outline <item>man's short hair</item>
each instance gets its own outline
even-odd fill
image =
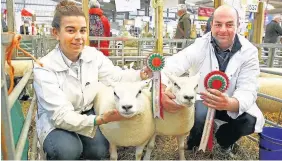
[[[282,18],[280,14],[276,14],[278,15],[274,15],[273,20],[274,20],[279,18],[281,21],[281,17]]]
[[[177,11],[181,11],[179,10],[183,11],[187,11],[187,8],[185,4],[178,4],[177,7]]]
[[[237,9],[235,7],[231,6],[235,11],[236,12],[237,26],[241,25],[240,24],[239,17],[240,19],[239,13]],[[214,11],[211,16],[211,23],[213,23]]]

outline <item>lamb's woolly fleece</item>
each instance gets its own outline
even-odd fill
[[[261,93],[273,96],[282,99],[282,78],[264,77],[260,77],[258,78],[259,86],[259,93]],[[268,99],[261,97],[258,96],[256,103],[262,112],[271,112],[275,113],[276,112],[280,112],[280,111],[282,107],[282,103]]]
[[[14,76],[17,77],[22,77],[28,70],[33,68],[33,62],[30,60],[12,60],[11,63],[13,65],[14,69]],[[5,66],[5,72],[8,73],[9,73],[9,69],[11,68],[9,66],[6,61]]]
[[[144,109],[143,113],[138,114],[137,116],[134,116],[128,120],[123,120],[123,121],[107,123],[100,126],[101,131],[110,143],[119,146],[137,146],[143,144],[151,138],[154,133],[155,129],[154,120],[152,114],[150,99],[151,99],[149,89],[143,89],[140,97],[142,101],[140,101],[139,105],[142,105]],[[103,87],[97,95],[94,102],[94,106],[97,114],[101,114],[110,109],[115,109],[115,105],[113,91],[112,87]],[[134,83],[128,83],[125,89],[130,89],[130,86],[134,86]]]
[[[282,78],[282,76],[271,74],[261,72],[259,76],[260,77],[269,77]],[[264,69],[276,72],[278,72],[282,73],[282,68],[262,68]]]
[[[169,113],[165,111],[164,112],[164,119],[156,119],[156,133],[162,135],[170,135],[174,136],[181,135],[187,135],[190,131],[194,124],[194,113],[195,109],[193,104],[191,107],[186,107],[180,110],[176,113]],[[184,82],[190,83],[188,82],[192,80],[188,77],[181,77],[182,81],[184,78]],[[173,85],[170,83],[166,89],[167,90],[171,91]],[[197,84],[197,82],[191,82],[191,86],[193,84]],[[193,79],[193,81],[195,80],[197,79]]]

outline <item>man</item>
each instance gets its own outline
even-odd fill
[[[89,11],[89,30],[90,28],[89,34],[90,36],[103,37],[110,37],[110,25],[109,21],[105,15],[104,15],[103,11],[100,7],[100,5],[98,1],[96,0],[90,0],[89,3],[90,10]],[[98,41],[92,41],[94,40],[90,41],[90,46],[98,48],[105,56],[109,56],[109,41],[103,40],[98,43]]]
[[[280,23],[282,19],[281,20],[281,15],[278,15],[274,16],[273,20],[268,24],[267,25],[265,30],[265,34],[264,43],[277,43],[278,39],[278,37],[282,35],[282,29],[279,23]],[[265,52],[266,51],[270,50],[268,48],[264,48]],[[266,55],[268,56],[268,52]]]
[[[3,17],[1,19],[2,31],[4,32],[8,32],[8,28],[6,23]]]
[[[176,30],[175,37],[173,38],[178,39],[188,39],[190,37],[191,27],[191,22],[188,12],[187,14],[187,9],[185,4],[181,4],[176,8],[178,9],[177,14],[179,17],[179,18]],[[182,43],[177,43],[177,47],[178,49],[182,49]]]
[[[207,21],[206,27],[205,34],[211,31],[211,23],[213,19],[213,14],[212,14]]]
[[[196,39],[194,43],[178,53],[166,59],[166,63],[163,72],[171,73],[179,76],[189,70],[191,75],[199,73],[200,77],[197,92],[201,94],[196,96],[195,109],[195,123],[190,133],[187,144],[189,150],[199,146],[204,126],[208,107],[216,110],[216,118],[227,122],[219,127],[215,135],[217,142],[220,146],[222,151],[230,154],[232,145],[241,137],[256,132],[261,132],[265,121],[262,113],[257,106],[255,102],[257,98],[257,78],[260,73],[257,48],[252,45],[248,40],[236,33],[239,24],[237,11],[232,6],[224,5],[215,10],[211,28],[211,32],[207,33],[201,38]],[[204,83],[204,79],[207,74],[214,70],[219,70],[226,73],[230,82],[227,92],[223,93],[214,89],[209,89],[205,90]],[[176,97],[169,92],[162,92],[162,105],[167,112],[177,112],[182,106],[178,105],[172,100]],[[163,91],[166,87],[168,80],[164,73],[162,79],[163,87]]]
[[[23,25],[20,26],[20,34],[29,35],[29,31],[28,27],[29,25],[29,21],[25,20]]]
[[[267,24],[265,32],[265,36],[264,41],[266,43],[277,43],[278,37],[282,35],[282,29],[279,23],[280,23],[282,19],[281,20],[281,15],[278,15],[274,16],[273,20],[268,24]]]

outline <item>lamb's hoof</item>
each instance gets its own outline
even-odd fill
[[[150,156],[145,155],[143,158],[143,160],[150,160]]]

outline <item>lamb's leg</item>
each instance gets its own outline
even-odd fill
[[[179,155],[179,159],[182,160],[187,160],[185,159],[184,150],[184,142],[186,135],[179,135],[181,136],[177,136],[178,147]]]
[[[143,159],[144,160],[150,160],[150,157],[155,144],[155,142],[156,134],[154,134],[151,139],[150,138],[148,145],[147,143],[147,148],[146,153]]]
[[[113,160],[117,160],[118,158],[117,150],[117,146],[113,144],[110,144],[110,159]]]
[[[141,160],[143,152],[144,149],[148,142],[147,140],[146,142],[139,146],[136,146],[136,155],[135,153],[136,160]]]

